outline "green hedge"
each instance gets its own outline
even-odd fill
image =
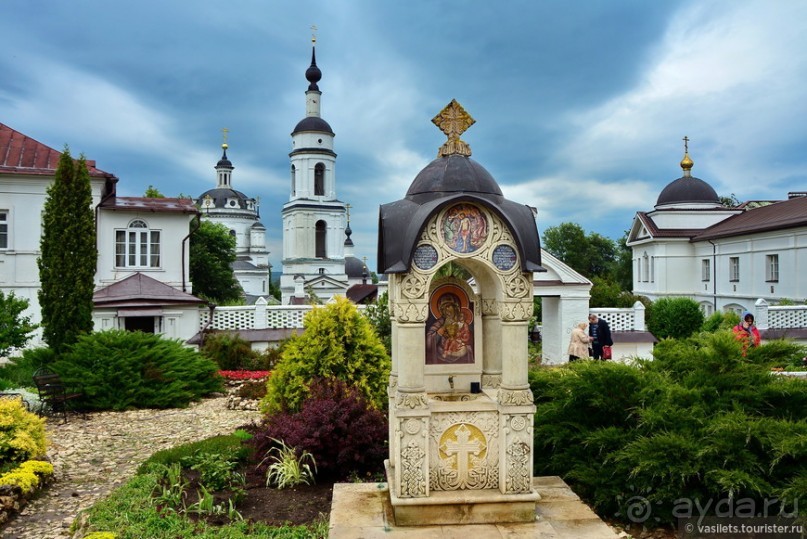
[[[782,499],[790,511],[795,499],[807,499],[807,384],[802,380],[775,376],[770,373],[770,358],[785,349],[780,345],[764,345],[744,359],[739,345],[731,332],[725,331],[682,340],[664,340],[656,346],[653,361],[640,362],[638,368],[613,362],[576,362],[561,369],[548,369],[532,372],[530,380],[537,404],[535,431],[535,475],[560,475],[602,515],[627,518],[630,503],[640,496],[651,509],[646,516],[661,522],[672,522],[676,514],[676,502],[684,499],[715,503],[721,499],[752,499],[762,507],[763,500]]]
[[[169,340],[153,334],[113,330],[83,335],[60,360],[56,361],[51,367],[68,385],[81,386],[85,395],[84,406],[92,410],[122,410],[138,408],[168,408],[185,407],[191,402],[211,393],[223,389],[222,380],[217,374],[217,365],[194,350],[185,346],[178,340]]]

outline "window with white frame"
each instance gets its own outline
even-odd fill
[[[711,280],[711,259],[702,259],[701,268],[702,277],[702,281],[706,282]]]
[[[150,229],[145,221],[138,219],[131,222],[126,230],[116,230],[115,249],[115,266],[119,268],[159,268],[161,263],[160,256],[161,252],[160,245],[160,231]]]
[[[779,278],[779,262],[777,253],[772,255],[766,255],[766,282],[778,282]]]
[[[9,244],[9,221],[8,212],[4,210],[0,210],[0,249],[7,249]]]
[[[650,258],[650,282],[655,282],[654,278],[655,274],[655,257],[653,256],[651,257]]]
[[[740,279],[740,270],[739,257],[729,257],[729,280],[732,282],[738,282]]]

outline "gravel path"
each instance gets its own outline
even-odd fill
[[[228,434],[238,427],[258,419],[258,412],[227,410],[225,397],[203,400],[185,409],[93,413],[86,419],[70,415],[68,424],[60,424],[55,420],[48,419],[47,431],[50,442],[48,455],[55,468],[54,480],[45,492],[27,506],[0,531],[3,539],[61,539],[70,537],[67,529],[80,511],[89,507],[132,476],[139,465],[154,452],[219,434]]]

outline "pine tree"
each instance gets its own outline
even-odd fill
[[[82,334],[91,332],[93,327],[92,319],[94,280],[97,258],[96,237],[89,172],[83,155],[75,162],[66,146],[56,170],[54,182],[48,189],[44,208],[42,236],[40,246],[41,254],[38,262],[41,287],[39,294],[44,339],[56,353],[60,354]]]

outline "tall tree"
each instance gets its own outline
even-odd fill
[[[0,290],[0,357],[7,355],[13,348],[23,348],[31,337],[30,332],[31,334],[38,326],[32,323],[29,316],[22,316],[22,313],[29,307],[29,301],[25,298],[17,298],[13,291],[6,295]]]
[[[236,258],[236,239],[223,224],[206,221],[202,221],[199,228],[191,235],[189,260],[190,270],[190,277],[195,295],[220,304],[234,303],[241,299],[241,288],[234,276],[232,265]]]
[[[43,226],[38,263],[41,288],[38,295],[42,315],[43,337],[56,354],[60,354],[82,334],[91,332],[93,327],[92,319],[94,280],[97,258],[96,239],[90,178],[85,159],[83,155],[75,162],[70,154],[69,148],[65,147],[56,170],[53,184],[48,188],[42,221]]]

